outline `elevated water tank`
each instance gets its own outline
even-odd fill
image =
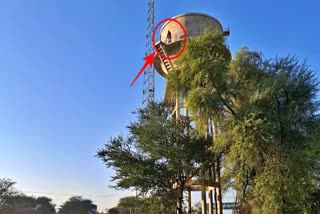
[[[229,35],[229,31],[224,31],[222,26],[220,22],[215,18],[206,14],[200,13],[185,13],[172,18],[178,21],[183,25],[189,38],[203,34],[206,29],[208,28],[218,32],[222,33],[226,36]],[[181,49],[181,44],[184,40],[184,34],[183,30],[176,22],[172,21],[167,21],[162,27],[160,31],[160,37],[157,42],[156,46],[161,55],[166,55],[164,56],[171,57],[177,55]],[[157,53],[154,60],[154,66],[157,71],[164,77],[174,66],[174,60],[166,60],[161,58]],[[170,43],[167,39],[167,35],[170,30],[171,34],[171,40]],[[231,55],[228,49],[226,47],[226,52]]]

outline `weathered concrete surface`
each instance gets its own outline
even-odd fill
[[[173,17],[173,18],[180,22],[184,27],[186,31],[188,38],[189,38],[203,34],[207,28],[223,33],[223,28],[220,22],[215,18],[211,16],[205,14],[199,13],[187,13],[183,14]],[[170,57],[177,55],[180,52],[182,44],[184,41],[184,33],[182,28],[175,22],[169,21],[164,24],[160,31],[160,37],[161,41],[165,43],[164,48],[166,55]],[[158,73],[165,77],[168,72],[157,53],[154,60],[154,66]],[[172,33],[171,39],[171,43],[168,44],[166,40],[167,34],[170,29],[171,35]],[[175,65],[175,59],[170,61]],[[226,53],[230,53],[228,49],[226,47]]]
[[[202,34],[206,28],[213,29],[218,31],[222,33],[223,32],[223,28],[219,21],[213,17],[205,14],[199,13],[185,13],[187,14],[182,14],[174,17],[172,18],[180,22],[184,27],[188,36],[189,37],[190,37]],[[172,43],[184,39],[184,35],[183,30],[176,22],[170,21],[165,23],[161,29],[160,34],[161,36],[161,40],[165,42],[167,35],[169,29],[172,34]]]

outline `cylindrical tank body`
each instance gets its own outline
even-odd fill
[[[223,31],[222,25],[220,23],[217,19],[208,15],[199,13],[185,13],[187,14],[183,14],[173,17],[173,19],[174,19],[181,23],[184,27],[187,33],[188,37],[192,37],[194,36],[201,35],[204,31],[206,28],[213,29],[217,31],[222,33]],[[172,43],[179,41],[184,39],[184,34],[183,30],[176,22],[170,21],[165,23],[161,29],[160,34],[163,42],[166,37],[169,30],[172,34]]]
[[[180,22],[184,27],[186,31],[188,38],[196,36],[203,34],[206,29],[212,29],[221,33],[223,33],[223,28],[219,21],[215,18],[211,16],[201,13],[185,13],[172,18]],[[163,26],[160,31],[160,40],[164,43],[163,47],[165,54],[169,57],[175,56],[179,52],[181,48],[181,44],[184,39],[184,34],[183,30],[176,22],[172,21],[167,21]],[[155,57],[154,64],[155,69],[163,76],[167,75],[168,70],[164,64],[164,63],[157,54]],[[167,40],[167,35],[170,30],[171,34],[171,41],[169,44]],[[174,60],[171,60],[171,62],[174,66]],[[161,43],[159,40],[157,44]]]

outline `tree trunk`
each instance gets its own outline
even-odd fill
[[[221,184],[220,167],[220,157],[216,157],[216,160],[214,168],[215,182],[217,183],[216,193],[216,213],[219,214],[223,214],[222,201],[222,195]],[[218,129],[217,124],[213,121],[212,120],[211,124],[213,132],[212,133],[213,139],[213,143],[215,143],[217,138],[218,133]]]
[[[179,195],[177,203],[177,214],[183,214],[183,189],[184,185],[181,185],[180,189],[179,187]]]
[[[214,206],[215,214],[219,213],[218,212],[217,199],[217,188],[215,187],[213,191],[214,199]],[[210,126],[209,124],[211,135],[212,133],[213,142],[214,144],[214,136],[215,138],[214,129],[214,124],[210,118],[210,124],[209,122]],[[215,162],[213,163],[212,172],[213,180],[216,181],[216,177],[215,168],[216,163]],[[215,158],[214,156],[213,158]]]
[[[217,188],[216,192],[217,198],[217,214],[223,214],[222,199],[221,181],[220,172],[220,158],[218,158],[216,163],[215,166],[215,172],[216,178],[215,180],[217,184]]]

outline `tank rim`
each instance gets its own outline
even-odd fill
[[[206,17],[214,20],[218,23],[222,30],[223,28],[223,27],[219,20],[216,18],[210,15],[204,13],[194,12],[187,12],[189,13],[184,13],[177,15],[173,17],[172,18],[172,19],[176,19],[184,16],[196,16],[194,15]],[[161,27],[160,32],[162,32],[163,28],[172,21],[168,21]]]

